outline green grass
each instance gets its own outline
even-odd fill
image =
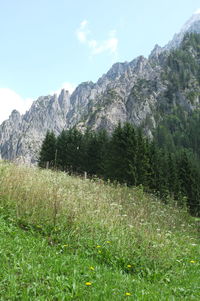
[[[197,226],[200,221],[191,218],[185,210],[181,210],[169,204],[165,206],[153,196],[145,194],[141,188],[131,188],[102,183],[99,179],[93,181],[72,177],[62,173],[23,167],[1,162],[0,167],[0,293],[0,300],[128,300],[200,300],[200,249]],[[85,285],[88,281],[92,285]]]

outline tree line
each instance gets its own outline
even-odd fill
[[[126,123],[122,126],[120,122],[110,136],[104,129],[97,132],[87,129],[84,134],[75,128],[67,130],[63,130],[57,138],[53,132],[48,131],[42,145],[39,158],[39,166],[43,168],[47,167],[64,171],[70,174],[81,174],[85,172],[90,176],[95,176],[107,180],[113,181],[130,186],[135,186],[142,185],[147,191],[156,193],[159,197],[166,201],[170,197],[174,199],[180,206],[187,205],[191,213],[195,215],[200,215],[200,190],[199,186],[200,180],[200,172],[190,152],[184,149],[180,149],[173,152],[161,147],[154,141],[150,140],[144,136],[141,129],[135,128],[132,124]]]

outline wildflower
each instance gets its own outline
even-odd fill
[[[195,261],[193,260],[191,260],[190,263],[195,263]]]
[[[91,286],[93,284],[90,282],[86,282],[85,285],[87,286]]]
[[[100,249],[98,252],[100,255],[102,253]]]
[[[68,247],[68,245],[63,245],[63,249],[64,248]]]
[[[127,296],[131,296],[131,293],[127,292],[124,294]]]
[[[97,245],[96,248],[101,248],[101,246],[99,245]]]
[[[90,270],[94,271],[96,269],[92,266],[90,266]]]
[[[132,267],[129,263],[127,266],[127,268],[131,268]]]
[[[110,241],[106,241],[107,244],[110,244],[112,242]]]

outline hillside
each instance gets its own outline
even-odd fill
[[[121,124],[127,121],[137,126],[141,126],[144,130],[147,136],[152,137],[154,129],[159,125],[165,115],[170,113],[180,107],[186,114],[199,108],[199,97],[200,93],[199,84],[199,51],[200,15],[197,14],[188,21],[179,34],[175,35],[172,41],[162,48],[157,45],[148,58],[141,56],[134,59],[130,62],[118,63],[114,64],[109,71],[105,74],[95,83],[89,81],[79,85],[71,95],[66,91],[63,90],[59,96],[55,95],[50,95],[38,98],[33,104],[30,110],[21,116],[17,111],[13,111],[9,119],[3,122],[0,126],[0,153],[2,158],[13,160],[21,157],[25,161],[34,163],[37,162],[39,149],[47,130],[51,130],[58,134],[63,130],[75,126],[83,130],[87,127],[97,130],[104,128],[111,132],[121,120]]]
[[[181,210],[169,204],[165,205],[153,196],[144,193],[142,188],[133,188],[105,183],[98,179],[90,180],[71,177],[64,173],[19,166],[0,161],[0,214],[1,234],[0,242],[1,254],[0,287],[2,300],[66,300],[123,300],[127,298],[131,300],[200,300],[199,256],[198,221],[188,215],[184,209]]]

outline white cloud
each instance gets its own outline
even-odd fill
[[[24,98],[22,97],[14,91],[10,89],[6,88],[0,88],[0,124],[9,117],[12,111],[16,109],[18,111],[22,114],[24,114],[31,106],[33,102],[33,99],[29,98]],[[70,94],[75,90],[76,86],[75,84],[67,82],[66,82],[61,85],[60,89],[56,90],[49,94],[57,94],[59,95],[62,89],[64,89],[68,90]]]
[[[95,55],[100,54],[104,52],[107,52],[111,54],[117,56],[118,40],[116,37],[116,30],[113,30],[108,33],[108,39],[101,41],[97,41],[96,39],[92,39],[88,36],[92,33],[91,32],[88,27],[88,22],[87,20],[83,20],[80,24],[80,25],[76,32],[77,37],[79,41],[80,42],[87,45],[90,50],[91,54],[91,55]]]
[[[18,110],[21,114],[25,113],[30,107],[33,101],[33,100],[29,98],[25,99],[23,98],[18,94],[14,91],[10,89],[6,88],[0,88],[0,125],[4,120],[8,119],[9,116],[14,109]]]
[[[198,9],[193,13],[196,14],[200,14],[200,8]]]
[[[62,89],[68,90],[70,94],[72,94],[76,87],[76,85],[72,83],[68,82],[66,82],[62,84],[60,88],[54,91],[51,91],[50,93],[51,95],[55,94],[59,95]]]
[[[88,21],[87,20],[83,20],[80,24],[79,28],[77,29],[76,33],[78,40],[82,43],[86,43],[87,41],[87,37],[90,32],[87,27],[88,23]]]
[[[92,49],[92,54],[98,54],[102,53],[106,51],[108,51],[112,54],[116,54],[117,50],[118,43],[118,39],[113,37],[114,38],[111,38],[101,43],[98,43],[95,41],[93,41],[97,43],[93,43],[93,45],[90,45],[91,51]]]

